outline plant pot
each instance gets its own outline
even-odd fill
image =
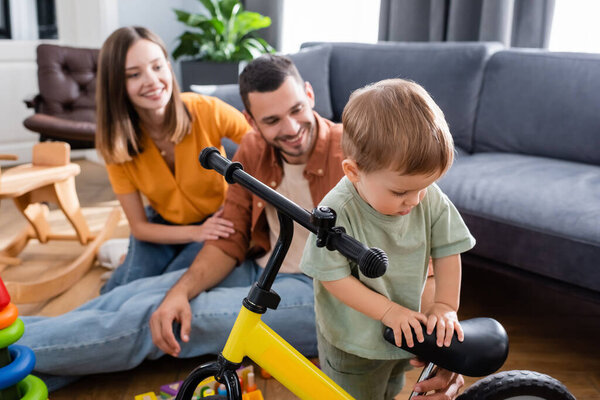
[[[182,91],[190,91],[190,85],[204,85],[233,84],[238,83],[238,75],[246,64],[242,62],[224,62],[202,61],[181,61]]]

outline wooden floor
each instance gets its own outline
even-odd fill
[[[465,265],[460,316],[462,319],[480,316],[494,317],[504,325],[510,336],[510,353],[503,370],[520,369],[534,370],[548,374],[562,381],[578,399],[600,400],[600,345],[597,339],[600,335],[600,304],[584,300],[567,293],[545,287],[536,282],[512,278]],[[108,400],[133,399],[134,395],[150,391],[157,392],[161,385],[183,379],[192,368],[211,357],[177,360],[167,356],[159,360],[145,362],[133,370],[126,372],[89,376],[51,395],[52,400],[81,399]],[[77,189],[85,212],[97,229],[112,206],[116,204],[102,166],[81,160],[82,173],[77,179]],[[96,266],[76,285],[63,295],[43,304],[18,305],[22,314],[58,315],[97,295],[101,283],[100,276],[105,270]],[[25,276],[27,264],[40,263],[46,253],[61,254],[77,249],[63,249],[58,243],[44,246],[32,244],[25,252],[26,266],[6,270],[2,275]],[[25,224],[9,201],[2,201],[0,208],[0,244],[4,243]],[[267,400],[287,400],[296,398],[273,379],[267,380],[258,379],[257,384]],[[128,230],[124,220],[114,236],[126,237]],[[418,375],[418,371],[411,371],[407,378],[407,387],[412,385]],[[396,398],[408,398],[408,388]],[[477,379],[466,378],[468,385]],[[52,215],[59,219],[59,215],[53,210]]]

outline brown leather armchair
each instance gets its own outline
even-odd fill
[[[35,114],[24,120],[25,128],[40,134],[40,141],[57,140],[68,142],[72,148],[93,148],[96,127],[95,108],[96,74],[99,49],[76,48],[47,44],[42,44],[37,47],[37,54],[39,93],[33,99],[25,100],[26,105],[30,108],[34,108]]]

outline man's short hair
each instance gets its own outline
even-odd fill
[[[355,161],[361,171],[371,172],[383,169],[391,169],[403,174],[445,173],[453,163],[454,151],[453,140],[443,113],[424,88],[413,82],[400,79],[388,79],[367,86],[352,93],[342,115],[343,130],[342,145],[345,156]]]
[[[251,114],[248,94],[252,92],[271,92],[277,90],[282,84],[287,77],[292,77],[302,84],[303,80],[300,75],[292,60],[285,56],[270,54],[264,54],[248,63],[239,77],[239,88],[241,97],[246,111]]]

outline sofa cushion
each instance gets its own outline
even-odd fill
[[[597,265],[600,249],[600,167],[546,158],[514,154],[494,153],[478,153],[471,155],[461,153],[448,173],[440,182],[440,186],[461,212],[478,242],[472,253],[585,287],[600,291],[600,269],[590,267]]]
[[[371,83],[384,79],[397,77],[413,80],[425,87],[444,112],[455,142],[469,152],[471,148],[471,141],[477,104],[485,62],[491,52],[500,48],[500,44],[480,43],[380,43],[376,44],[334,43],[331,56],[330,69],[330,86],[334,120],[339,122],[344,107],[352,91]],[[302,46],[312,46],[311,42]]]
[[[310,82],[315,94],[315,105],[314,109],[324,118],[331,119],[333,115],[330,98],[329,81],[329,65],[331,50],[331,46],[327,45],[322,45],[305,49],[289,55],[304,80]],[[238,84],[224,84],[220,85],[191,85],[191,90],[198,93],[217,97],[241,111],[244,107],[239,92],[239,88]]]
[[[474,151],[505,152],[527,154],[600,165],[600,54],[560,53],[545,52],[540,50],[508,50],[495,53],[489,60],[485,73],[474,138]]]

